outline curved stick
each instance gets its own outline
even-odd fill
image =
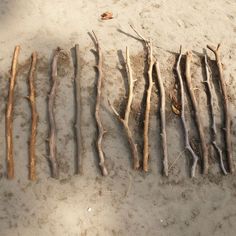
[[[176,70],[179,83],[180,87],[180,91],[181,107],[181,122],[183,127],[185,140],[185,149],[190,153],[193,163],[191,167],[191,177],[195,177],[197,162],[199,158],[196,154],[192,148],[190,144],[189,138],[186,121],[185,118],[185,97],[183,81],[181,73],[180,64],[180,63],[182,56],[182,48],[180,45],[180,50],[179,55],[176,66]]]
[[[76,132],[77,150],[76,166],[75,171],[76,174],[81,173],[82,173],[82,145],[81,126],[81,100],[80,81],[80,72],[79,53],[79,44],[76,44],[75,46],[76,60],[76,69],[74,81],[75,86],[76,114],[76,122],[75,126]]]
[[[224,174],[227,175],[227,172],[224,166],[223,159],[222,151],[218,145],[217,144],[216,138],[217,134],[216,129],[216,125],[214,111],[214,107],[212,93],[212,88],[210,82],[210,68],[208,63],[207,54],[205,54],[204,59],[206,75],[206,79],[207,80],[203,81],[206,85],[209,97],[210,108],[211,126],[212,140],[212,144],[219,158],[220,162],[221,169]]]
[[[165,106],[165,89],[163,83],[163,82],[160,71],[159,64],[158,62],[155,62],[155,69],[159,86],[161,103],[160,108],[160,114],[161,132],[162,147],[163,155],[163,162],[164,172],[165,176],[168,176],[168,158],[166,134],[166,125]]]
[[[133,136],[129,127],[129,119],[131,106],[133,98],[133,92],[134,82],[132,74],[132,69],[130,63],[129,50],[127,46],[126,49],[126,67],[128,78],[129,88],[128,99],[125,112],[124,119],[122,118],[111,104],[109,100],[108,102],[112,109],[114,113],[118,119],[122,124],[126,133],[128,141],[129,142],[132,154],[133,164],[133,169],[138,169],[139,167],[139,161],[138,156],[137,145],[134,140],[133,137]]]
[[[49,153],[50,151],[49,158],[51,170],[51,176],[54,178],[59,178],[59,170],[57,157],[56,142],[56,125],[55,120],[54,107],[56,92],[57,87],[58,83],[57,72],[57,65],[58,59],[61,49],[58,47],[55,51],[54,56],[53,56],[51,77],[52,81],[52,86],[50,94],[49,93],[48,106],[49,120],[50,126],[49,145]]]
[[[146,97],[145,117],[144,118],[144,132],[143,137],[144,141],[143,154],[143,169],[146,173],[148,170],[149,150],[149,131],[150,103],[152,90],[153,82],[152,74],[154,62],[153,59],[153,52],[152,43],[151,41],[144,38],[134,27],[135,26],[130,25],[130,26],[134,31],[141,39],[145,44],[147,50],[148,58],[148,87]]]
[[[31,134],[29,146],[29,179],[32,180],[36,180],[36,166],[35,147],[37,130],[38,116],[36,108],[35,93],[35,89],[34,80],[36,67],[37,57],[37,53],[35,52],[31,55],[32,59],[31,66],[28,79],[29,87],[29,96],[28,98],[30,103],[31,109],[31,113],[32,115],[31,120],[32,118],[31,127]]]
[[[190,51],[189,50],[186,54],[186,69],[185,67],[187,87],[189,92],[191,101],[193,108],[195,119],[196,124],[200,140],[201,147],[203,160],[203,173],[206,174],[208,173],[209,164],[208,163],[208,157],[207,148],[205,140],[204,132],[202,124],[200,118],[199,108],[197,104],[196,98],[194,94],[194,89],[193,91],[191,80],[191,72],[190,70],[192,58],[192,52]]]
[[[96,66],[98,72],[97,91],[96,103],[95,110],[95,115],[98,131],[98,138],[96,143],[99,157],[99,165],[103,176],[107,176],[108,174],[107,167],[106,167],[104,154],[102,146],[102,141],[103,137],[106,132],[103,127],[100,115],[101,94],[103,76],[102,69],[102,54],[100,46],[97,38],[95,33],[92,30],[94,38],[97,52],[98,56],[98,62]]]
[[[13,148],[13,123],[12,125],[13,119],[13,115],[14,95],[14,91],[16,80],[17,67],[19,54],[20,50],[20,46],[16,46],[14,50],[14,53],[12,62],[11,73],[9,89],[8,101],[6,111],[6,138],[7,158],[7,178],[10,179],[14,178],[14,167]]]
[[[234,165],[232,156],[231,137],[231,118],[229,112],[229,107],[228,103],[227,90],[225,81],[223,73],[223,71],[220,54],[220,45],[219,43],[216,49],[208,45],[207,44],[207,48],[213,52],[215,56],[216,61],[219,73],[219,79],[221,90],[223,96],[224,112],[224,126],[225,136],[226,154],[227,160],[230,173],[233,173],[234,171]]]

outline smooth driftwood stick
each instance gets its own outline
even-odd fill
[[[133,89],[135,80],[133,78],[132,74],[132,70],[130,62],[129,51],[128,46],[126,49],[126,68],[128,77],[129,89],[128,95],[128,99],[125,112],[124,119],[122,118],[111,104],[109,101],[108,101],[114,113],[122,124],[126,133],[129,144],[131,149],[133,162],[133,169],[138,169],[139,167],[139,160],[138,156],[137,145],[134,140],[133,137],[132,133],[129,127],[129,119],[132,101],[133,99]]]
[[[8,101],[6,111],[6,138],[7,158],[7,178],[10,179],[14,178],[14,168],[13,149],[13,123],[12,125],[13,119],[13,115],[14,95],[14,91],[16,80],[17,66],[18,62],[18,58],[20,50],[20,46],[16,46],[14,52],[12,63],[9,90]]]
[[[31,133],[29,145],[29,179],[32,180],[36,180],[36,166],[35,147],[37,130],[38,116],[36,108],[35,93],[35,87],[34,82],[35,74],[37,59],[37,53],[35,52],[33,52],[31,58],[32,58],[31,65],[31,66],[28,79],[29,87],[29,94],[28,98],[30,103],[31,109],[31,115],[32,113],[31,120]]]
[[[145,44],[147,52],[148,62],[148,85],[146,97],[145,117],[144,118],[144,130],[143,139],[144,143],[143,152],[143,169],[146,173],[148,170],[149,150],[149,125],[150,109],[150,105],[151,97],[153,82],[152,74],[154,62],[153,59],[153,52],[152,43],[151,41],[146,39],[131,25],[130,24],[131,27],[134,31],[140,38]]]
[[[55,51],[53,58],[52,64],[51,75],[52,83],[52,87],[49,95],[48,104],[49,122],[50,126],[49,145],[49,159],[51,170],[51,176],[54,178],[59,178],[59,170],[57,157],[56,142],[56,125],[55,120],[54,107],[56,92],[57,87],[58,83],[57,72],[57,67],[58,59],[61,49],[57,48]]]
[[[159,87],[161,104],[160,107],[160,114],[161,132],[161,139],[162,145],[163,159],[164,175],[167,176],[168,176],[168,159],[167,144],[166,129],[166,125],[165,106],[165,90],[162,79],[159,66],[159,62],[155,62],[155,69],[157,77],[157,79]]]
[[[217,135],[216,128],[215,116],[214,111],[213,97],[212,92],[212,88],[210,82],[210,68],[208,63],[207,54],[205,54],[204,59],[206,75],[206,79],[207,80],[203,81],[206,85],[208,94],[209,96],[210,110],[211,128],[212,140],[212,144],[218,156],[220,161],[220,166],[222,171],[226,176],[227,174],[227,172],[224,166],[222,151],[220,147],[218,145],[216,139]]]
[[[180,64],[182,56],[182,47],[180,47],[179,57],[178,58],[176,66],[176,69],[178,80],[180,86],[180,90],[181,108],[181,121],[183,128],[184,132],[185,148],[190,154],[192,158],[192,163],[193,161],[191,168],[191,177],[195,177],[197,162],[199,158],[196,154],[192,148],[190,144],[189,138],[186,121],[185,118],[185,97],[183,81],[181,73]]]
[[[103,176],[107,176],[108,174],[107,167],[106,167],[104,154],[102,146],[102,140],[105,133],[105,131],[103,127],[100,115],[101,94],[103,77],[102,68],[102,54],[100,46],[97,38],[95,33],[93,32],[94,39],[95,41],[98,58],[98,62],[96,67],[98,72],[97,91],[96,103],[95,108],[95,116],[97,124],[98,132],[98,136],[96,144],[97,144],[97,148],[99,157],[99,165]]]
[[[198,106],[194,92],[192,85],[191,70],[192,52],[190,51],[189,50],[186,54],[186,72],[185,70],[186,76],[186,82],[187,86],[190,96],[191,101],[193,108],[194,115],[197,128],[200,140],[201,149],[202,153],[203,163],[203,174],[207,174],[208,172],[208,166],[209,168],[208,159],[207,147],[206,145],[203,127],[201,122],[199,109]]]
[[[231,118],[229,112],[229,107],[228,103],[227,90],[225,81],[223,73],[222,63],[221,62],[220,49],[220,45],[219,43],[216,49],[215,49],[207,44],[207,48],[213,52],[215,56],[216,61],[219,73],[219,80],[223,97],[224,111],[224,125],[225,137],[226,151],[226,155],[229,169],[230,173],[233,173],[234,171],[234,165],[232,156],[231,137]]]
[[[79,50],[79,44],[76,44],[75,46],[76,60],[76,68],[74,84],[75,84],[75,92],[76,110],[76,125],[75,123],[76,133],[77,151],[76,165],[75,172],[77,174],[82,174],[82,145],[81,126],[81,97],[80,78],[80,69]]]

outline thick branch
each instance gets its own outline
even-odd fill
[[[227,90],[225,81],[224,77],[220,54],[220,45],[219,43],[216,49],[208,45],[207,44],[207,48],[211,50],[214,53],[218,69],[219,73],[219,80],[221,88],[222,96],[223,96],[224,112],[224,127],[225,135],[226,155],[229,169],[230,173],[233,173],[234,171],[234,165],[232,156],[231,137],[231,119],[229,111],[228,99],[227,94]]]
[[[152,43],[151,41],[146,39],[132,26],[131,27],[138,36],[142,39],[146,46],[148,61],[148,86],[146,96],[146,105],[145,109],[144,126],[144,132],[143,137],[144,141],[143,154],[143,169],[146,173],[148,170],[149,150],[149,127],[150,107],[150,103],[152,90],[153,82],[152,74],[154,62],[153,61],[153,54]]]
[[[8,101],[6,111],[6,138],[7,158],[7,178],[11,179],[14,178],[14,167],[13,148],[13,123],[12,125],[13,119],[13,115],[14,95],[14,91],[16,80],[17,66],[18,62],[18,58],[20,50],[20,46],[16,46],[14,52],[12,63],[11,71],[11,75],[9,89]]]
[[[82,173],[82,145],[81,126],[81,97],[80,78],[80,70],[79,51],[79,45],[77,44],[75,45],[76,61],[76,70],[74,84],[75,82],[75,91],[76,109],[76,126],[75,124],[76,132],[77,149],[76,168],[76,174],[81,173]]]
[[[165,106],[165,89],[163,83],[163,82],[160,71],[159,64],[158,62],[155,62],[155,69],[159,86],[161,103],[160,108],[160,114],[161,132],[162,149],[163,153],[163,162],[164,172],[165,176],[168,176],[168,158],[166,134],[166,125]]]
[[[36,140],[37,128],[38,116],[36,108],[35,93],[35,87],[34,82],[35,74],[37,59],[37,53],[35,52],[33,53],[32,54],[32,59],[31,66],[28,79],[29,87],[29,100],[31,108],[31,113],[32,115],[31,120],[32,118],[31,127],[31,134],[29,148],[29,179],[32,180],[36,180],[36,166],[35,147]]]
[[[185,118],[185,97],[183,81],[181,73],[180,64],[182,56],[182,47],[180,47],[180,51],[178,59],[176,66],[176,70],[179,83],[180,87],[180,91],[181,107],[181,120],[184,132],[185,144],[185,149],[190,153],[192,160],[193,163],[191,167],[191,177],[195,177],[197,162],[199,158],[196,154],[192,148],[190,144],[189,138],[186,121]]]
[[[101,94],[101,92],[103,79],[102,66],[102,54],[100,46],[97,38],[95,33],[93,31],[93,34],[96,46],[98,57],[98,63],[96,67],[98,71],[97,91],[96,103],[95,110],[95,116],[97,124],[98,131],[97,146],[98,153],[99,157],[99,165],[103,176],[107,176],[108,174],[107,167],[106,167],[104,154],[102,146],[102,140],[105,133],[105,131],[103,127],[100,115]]]
[[[49,95],[48,105],[49,121],[50,126],[49,145],[49,153],[50,151],[49,158],[51,170],[51,176],[54,178],[59,178],[59,170],[57,157],[56,142],[56,125],[55,121],[54,106],[56,93],[57,85],[58,87],[57,68],[58,59],[61,49],[57,48],[54,54],[52,64],[51,76],[52,82],[52,86],[51,91]]]
[[[139,162],[138,155],[137,146],[133,138],[132,133],[129,127],[129,119],[131,106],[133,98],[133,92],[134,82],[132,74],[132,69],[130,63],[129,50],[127,46],[126,51],[126,65],[127,73],[128,77],[129,87],[128,99],[125,112],[124,119],[120,117],[120,116],[113,106],[112,106],[110,102],[108,101],[114,113],[122,124],[127,136],[128,141],[131,149],[133,162],[133,167],[134,169],[138,169],[139,167]]]
[[[212,88],[210,82],[210,68],[208,62],[207,55],[206,53],[204,57],[206,76],[206,80],[203,82],[206,84],[207,90],[209,97],[210,110],[211,128],[212,140],[212,144],[215,150],[216,151],[220,161],[220,165],[223,173],[227,176],[227,172],[224,166],[223,159],[222,151],[220,147],[217,144],[216,138],[217,134],[216,129],[216,125],[214,111],[213,97],[212,92]]]
[[[191,78],[191,72],[190,70],[192,58],[192,52],[190,51],[186,53],[186,78],[187,86],[190,96],[191,101],[193,108],[195,120],[199,136],[200,140],[201,147],[203,160],[203,173],[206,174],[208,173],[208,157],[207,148],[205,140],[204,132],[202,124],[200,118],[200,114],[199,109],[194,92],[192,85]]]

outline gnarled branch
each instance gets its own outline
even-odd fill
[[[197,162],[199,158],[196,154],[192,148],[190,144],[189,138],[186,121],[185,118],[185,97],[183,81],[181,73],[180,64],[182,56],[182,48],[180,45],[180,50],[179,55],[176,66],[176,69],[178,80],[180,86],[180,90],[181,108],[181,114],[180,112],[181,117],[181,121],[183,128],[184,132],[185,144],[185,149],[190,153],[193,163],[191,167],[191,177],[195,177]]]
[[[191,101],[193,108],[195,120],[198,132],[199,135],[201,148],[203,161],[203,173],[206,174],[208,173],[208,166],[209,168],[208,159],[208,155],[207,148],[205,140],[204,132],[202,124],[200,117],[199,107],[198,106],[194,92],[192,85],[191,78],[191,70],[192,52],[190,51],[189,50],[186,54],[186,67],[185,67],[187,87],[189,92]]]
[[[148,62],[148,87],[146,93],[146,105],[145,109],[144,126],[144,132],[143,137],[144,141],[143,154],[143,169],[146,173],[148,170],[149,150],[149,131],[150,103],[152,90],[153,82],[152,74],[154,62],[153,59],[153,52],[152,43],[151,41],[146,39],[131,25],[130,24],[131,27],[134,31],[141,39],[145,43],[147,52]]]
[[[131,106],[133,98],[133,92],[134,82],[132,74],[132,69],[130,63],[129,50],[127,46],[126,51],[126,68],[128,77],[129,87],[128,99],[125,112],[124,119],[122,118],[111,104],[109,101],[108,101],[114,113],[118,119],[122,124],[127,136],[128,142],[129,142],[132,154],[133,164],[133,169],[138,169],[139,167],[139,161],[138,156],[137,145],[134,140],[133,137],[133,136],[129,127],[129,119]]]
[[[29,94],[28,98],[30,103],[31,109],[31,115],[32,113],[31,120],[31,133],[29,145],[29,179],[32,180],[36,180],[36,166],[35,147],[36,140],[37,128],[38,116],[36,108],[35,93],[35,87],[34,82],[35,74],[37,59],[37,52],[33,52],[31,58],[32,58],[31,65],[31,66],[28,79],[29,87]]]
[[[55,101],[56,91],[58,85],[57,70],[57,65],[59,56],[61,49],[58,47],[55,51],[53,58],[52,64],[51,75],[52,83],[52,87],[49,95],[48,104],[49,122],[50,126],[49,145],[49,159],[51,170],[51,176],[54,178],[59,178],[59,170],[57,157],[56,140],[56,126],[54,110],[54,105]]]
[[[223,69],[221,61],[220,50],[220,45],[219,43],[216,49],[208,45],[206,47],[214,53],[218,69],[219,75],[219,81],[223,98],[224,110],[224,126],[225,136],[226,154],[228,165],[230,173],[233,173],[234,171],[234,165],[232,156],[231,137],[231,118],[229,112],[229,107],[227,94],[227,90],[225,81],[223,73]]]
[[[168,158],[166,134],[166,125],[165,106],[165,89],[163,83],[163,82],[160,71],[159,64],[158,62],[155,62],[155,69],[159,86],[161,104],[160,107],[160,114],[161,132],[162,149],[163,153],[163,162],[164,172],[165,176],[168,176]]]
[[[96,103],[95,110],[95,117],[97,125],[98,131],[98,136],[96,144],[97,144],[97,148],[99,157],[99,165],[103,176],[107,176],[108,174],[107,167],[106,167],[104,154],[102,146],[102,140],[105,133],[105,131],[103,127],[100,115],[101,94],[101,92],[103,79],[102,66],[102,54],[100,46],[97,38],[95,33],[93,31],[94,41],[95,39],[96,48],[98,56],[98,62],[96,67],[98,72],[97,91]]]
[[[20,46],[16,46],[14,52],[12,63],[9,90],[8,100],[6,112],[6,138],[7,158],[7,178],[10,179],[14,178],[14,167],[13,148],[13,123],[12,125],[13,120],[13,116],[14,96],[14,91],[16,80],[17,67],[19,54],[20,50]]]

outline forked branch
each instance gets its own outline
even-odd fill
[[[20,50],[20,46],[16,46],[14,52],[11,69],[11,74],[9,88],[8,101],[6,111],[6,138],[7,158],[7,178],[10,179],[14,178],[14,167],[13,148],[13,116],[14,96],[14,90],[16,81],[17,67],[19,54]]]
[[[197,162],[199,158],[196,154],[192,148],[190,144],[187,126],[185,116],[185,94],[184,89],[183,80],[181,72],[180,64],[182,56],[182,48],[180,45],[180,50],[179,55],[176,66],[176,70],[179,84],[180,86],[180,90],[181,108],[180,114],[181,116],[181,121],[183,128],[184,132],[185,148],[190,153],[192,160],[191,173],[191,177],[195,177]]]
[[[116,110],[111,104],[110,101],[108,101],[114,113],[118,119],[122,124],[127,136],[128,141],[131,149],[133,162],[133,169],[138,169],[139,167],[139,161],[138,156],[137,145],[134,140],[133,137],[132,133],[129,127],[129,119],[132,101],[133,99],[133,92],[134,82],[135,82],[132,75],[132,70],[130,62],[129,51],[128,46],[126,49],[126,68],[128,77],[129,89],[128,95],[128,99],[125,112],[124,118],[121,117]]]
[[[231,144],[232,146],[231,135],[231,119],[229,111],[229,105],[227,93],[227,89],[223,73],[223,69],[221,61],[220,50],[220,45],[219,43],[216,49],[208,45],[207,44],[207,48],[213,52],[215,56],[215,59],[217,64],[219,75],[219,81],[223,98],[224,110],[224,126],[223,128],[225,132],[225,140],[226,150],[226,154],[229,170],[230,174],[234,172],[234,165],[232,155],[232,149]]]

